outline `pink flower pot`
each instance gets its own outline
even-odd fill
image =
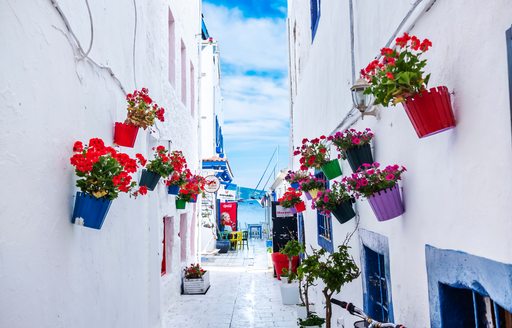
[[[368,200],[376,216],[379,221],[385,221],[399,216],[405,212],[404,208],[403,203],[398,185],[395,185],[394,187],[382,190],[368,197]]]

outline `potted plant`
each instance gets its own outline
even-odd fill
[[[421,40],[415,36],[410,36],[406,33],[395,40],[396,49],[385,48],[381,49],[382,60],[374,60],[366,68],[361,71],[361,76],[369,82],[371,86],[364,92],[373,94],[375,98],[375,104],[381,104],[385,106],[402,103],[410,120],[420,138],[432,135],[455,127],[455,120],[451,106],[450,97],[447,87],[443,86],[427,89],[430,74],[425,74],[423,70],[426,65],[426,59],[420,58],[432,45],[431,41],[427,39]]]
[[[308,318],[312,313],[310,308],[309,295],[309,288],[315,285],[315,281],[318,277],[319,263],[319,256],[316,254],[312,254],[310,255],[306,253],[300,264],[297,268],[297,274],[299,281],[299,294],[306,311],[305,315],[299,317]]]
[[[346,222],[356,216],[352,206],[354,199],[348,192],[347,187],[344,183],[334,182],[331,188],[324,191],[320,191],[314,203],[314,207],[326,214],[332,213],[341,224]]]
[[[191,177],[191,174],[187,167],[187,162],[181,151],[176,150],[171,152],[170,159],[171,164],[175,170],[173,172],[165,182],[168,187],[168,194],[174,195],[178,195],[180,187]]]
[[[301,252],[305,251],[303,245],[296,240],[292,239],[287,242],[284,248],[280,250],[280,253],[284,255],[288,258],[288,268],[281,273],[281,277],[287,277],[287,279],[283,280],[280,288],[282,299],[283,304],[288,305],[294,305],[300,302],[299,292],[299,284],[297,280],[296,281],[297,276],[292,269],[292,261],[294,257],[298,257]]]
[[[70,162],[75,168],[75,172],[78,177],[76,185],[81,191],[76,193],[75,204],[72,218],[72,222],[82,224],[87,227],[100,230],[110,207],[112,200],[116,199],[120,192],[128,193],[135,189],[136,184],[132,179],[131,174],[137,171],[137,162],[126,154],[118,152],[113,148],[105,145],[102,139],[96,138],[91,138],[88,145],[83,145],[82,141],[75,141],[73,148],[74,154],[70,157]],[[131,194],[135,196],[147,194],[147,188],[143,186]]]
[[[297,189],[299,188],[301,182],[308,179],[310,175],[307,171],[296,171],[296,172],[289,170],[286,176],[285,175],[285,180],[289,183],[292,188]]]
[[[155,119],[157,119],[163,122],[165,112],[164,108],[160,107],[149,97],[147,88],[142,88],[140,91],[136,90],[131,94],[127,94],[126,99],[128,104],[127,109],[127,117],[124,123],[118,122],[115,123],[114,141],[117,145],[133,148],[139,128],[147,129],[149,127],[154,125]]]
[[[308,175],[310,176],[306,179],[300,181],[300,190],[303,191],[307,199],[310,200],[316,199],[319,191],[324,190],[325,188],[326,181],[322,179],[316,177],[312,175]]]
[[[296,190],[292,188],[288,188],[288,190],[284,193],[282,197],[278,199],[279,204],[283,207],[288,208],[295,214],[303,211],[306,209],[304,201],[300,198],[302,194],[301,193],[301,192]]]
[[[299,161],[301,165],[300,169],[306,171],[310,168],[321,169],[329,180],[333,179],[341,175],[342,173],[338,158],[330,160],[329,157],[329,153],[325,142],[327,138],[323,135],[317,138],[310,140],[305,137],[302,141],[302,145],[297,147],[294,152],[294,156],[301,155]]]
[[[370,143],[374,135],[371,129],[367,128],[363,131],[357,131],[354,129],[349,129],[342,132],[338,132],[328,138],[336,147],[340,154],[342,159],[347,159],[353,172],[356,172],[363,163],[371,164],[374,162],[371,150]]]
[[[153,159],[148,161],[140,154],[135,154],[141,166],[144,167],[139,184],[141,186],[146,186],[149,190],[153,191],[161,177],[167,178],[174,170],[174,168],[170,159],[170,155],[164,146],[159,146],[152,149],[155,150]]]
[[[327,255],[325,249],[316,250],[312,251],[318,255],[320,260],[318,264],[318,277],[323,281],[324,285],[322,291],[325,299],[325,303],[326,315],[325,313],[326,328],[331,328],[332,308],[331,300],[334,293],[339,293],[342,287],[347,283],[351,282],[359,276],[360,271],[352,257],[348,251],[350,247],[345,244],[338,246],[338,250]]]
[[[187,202],[195,202],[198,195],[203,193],[204,187],[204,179],[198,175],[194,175],[186,180],[184,184],[180,188],[178,195],[176,199],[176,205],[177,209],[184,209]]]
[[[347,183],[347,188],[355,193],[356,197],[362,196],[367,198],[378,220],[383,221],[391,219],[401,215],[404,211],[403,202],[397,182],[401,179],[401,174],[406,171],[405,167],[396,165],[388,166],[381,170],[379,162],[371,164],[362,164],[366,168],[348,177],[344,177],[343,182]]]
[[[204,190],[206,182],[205,178],[200,175],[193,175],[188,181],[191,185],[190,189],[193,191],[191,195],[190,200],[188,200],[188,202],[195,203],[197,202],[197,199],[199,195],[203,195],[204,197]]]
[[[201,268],[199,264],[192,264],[184,269],[183,288],[184,294],[205,294],[210,286],[209,276],[209,272]]]
[[[327,321],[323,318],[318,317],[315,313],[312,313],[311,315],[306,318],[308,319],[303,319],[299,318],[298,321],[299,327],[323,327],[323,325]]]
[[[273,263],[277,279],[280,280],[282,276],[283,272],[286,272],[288,267],[289,267],[288,257],[279,252],[273,252],[271,255],[272,263]],[[297,273],[297,269],[299,261],[299,256],[294,256],[292,259],[292,272]],[[272,248],[271,246],[268,248],[269,252],[272,252]]]

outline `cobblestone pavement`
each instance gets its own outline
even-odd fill
[[[297,327],[295,306],[282,305],[278,281],[274,278],[271,270],[268,266],[268,260],[264,242],[259,240],[250,242],[249,250],[231,251],[227,253],[203,258],[203,266],[210,271],[211,286],[206,295],[181,295],[177,303],[174,303],[165,316],[166,328],[181,327],[208,328],[242,328]]]

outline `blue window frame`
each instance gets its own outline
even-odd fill
[[[304,223],[303,215],[302,213],[298,213],[297,215],[298,233],[298,241],[304,245],[305,245]],[[300,258],[304,258],[304,253],[300,253]]]
[[[511,132],[512,130],[512,27],[506,31],[507,52],[508,62],[508,67],[509,87],[509,99],[510,103],[511,121]]]
[[[512,327],[512,278],[512,264],[504,264],[481,257],[471,255],[460,251],[439,249],[426,244],[426,261],[428,280],[430,312],[430,326],[434,328],[447,327],[490,327],[505,328]]]
[[[311,21],[312,38],[312,42],[313,42],[315,37],[319,22],[321,14],[321,0],[310,0]]]
[[[371,317],[382,322],[394,321],[392,304],[388,241],[387,237],[381,235],[364,229],[359,229],[361,255],[363,292],[364,306],[364,310]]]
[[[216,151],[218,155],[219,153],[219,157],[223,158],[224,156],[223,142],[223,138],[222,129],[218,121],[217,115],[215,118],[216,130]]]
[[[332,224],[332,219],[330,214],[326,215],[317,210],[317,217],[318,239],[318,244],[327,251],[333,253],[333,247]],[[314,175],[318,178],[327,180],[325,185],[326,189],[329,188],[329,180],[325,178],[325,175],[321,172],[319,172]]]

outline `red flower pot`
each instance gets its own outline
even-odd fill
[[[124,123],[116,122],[115,125],[114,139],[114,143],[120,146],[128,147],[133,148],[137,135],[139,127],[133,125],[129,125]]]
[[[288,265],[289,265],[287,256],[278,252],[276,252],[271,254],[271,256],[274,266],[278,281],[279,280],[281,280],[280,276],[284,268],[288,269]],[[297,268],[299,260],[299,256],[294,256],[292,259],[292,271],[297,274]]]
[[[421,94],[407,98],[403,105],[410,120],[419,138],[430,136],[434,134],[442,132],[455,127],[456,123],[451,105],[449,93],[447,87],[442,86],[432,88],[429,90],[424,90]]]
[[[306,206],[304,202],[301,202],[294,205],[295,210],[299,213],[302,212],[306,210]]]

